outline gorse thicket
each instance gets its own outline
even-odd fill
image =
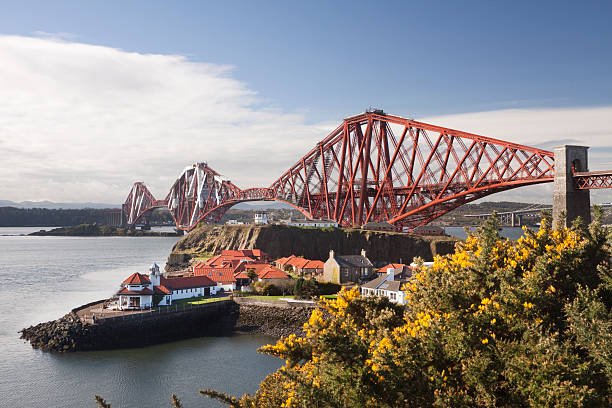
[[[496,222],[492,217],[449,256],[438,256],[430,268],[420,268],[405,289],[410,306],[406,308],[393,305],[384,298],[361,298],[357,289],[342,291],[336,300],[322,300],[304,327],[305,338],[290,336],[259,350],[286,360],[286,364],[263,381],[255,394],[236,399],[210,390],[200,392],[236,407],[535,407],[610,406],[612,375],[612,347],[610,249],[610,234],[597,220],[588,228],[576,224],[571,228],[552,228],[550,217],[545,217],[538,232],[525,229],[523,237],[516,241],[501,239]]]

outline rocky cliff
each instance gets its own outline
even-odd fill
[[[166,268],[170,271],[178,270],[187,267],[193,258],[208,257],[224,249],[257,248],[267,253],[274,259],[295,254],[311,259],[327,260],[331,248],[338,254],[356,254],[362,249],[367,250],[367,255],[374,263],[409,262],[417,255],[431,261],[434,255],[451,253],[454,249],[455,237],[429,237],[400,233],[330,228],[305,228],[276,225],[258,226],[253,225],[225,226],[205,225],[187,234],[177,242],[169,256]]]

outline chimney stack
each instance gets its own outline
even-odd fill
[[[330,260],[331,259],[335,258],[334,257],[334,250],[330,250],[329,253]]]
[[[361,251],[361,256],[366,257],[366,252],[363,248]]]

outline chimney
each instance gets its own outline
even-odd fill
[[[366,252],[363,248],[361,251],[361,256],[366,257]]]
[[[329,253],[330,260],[331,259],[335,258],[334,257],[334,250],[330,250]]]
[[[395,269],[393,268],[387,268],[387,281],[393,281],[394,279]]]

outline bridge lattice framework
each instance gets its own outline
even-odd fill
[[[426,224],[460,206],[491,194],[518,187],[554,181],[555,155],[550,151],[429,124],[373,110],[346,119],[267,188],[241,189],[205,163],[197,163],[183,171],[164,200],[156,200],[142,181],[134,184],[122,208],[128,226],[134,226],[154,208],[168,207],[179,229],[190,230],[200,223],[217,223],[229,208],[241,202],[265,200],[283,202],[298,210],[309,219],[322,218],[336,221],[344,227],[362,226],[372,222],[387,222],[396,226],[412,228]],[[577,189],[601,188],[612,185],[612,172],[589,173],[584,171],[576,174]]]

